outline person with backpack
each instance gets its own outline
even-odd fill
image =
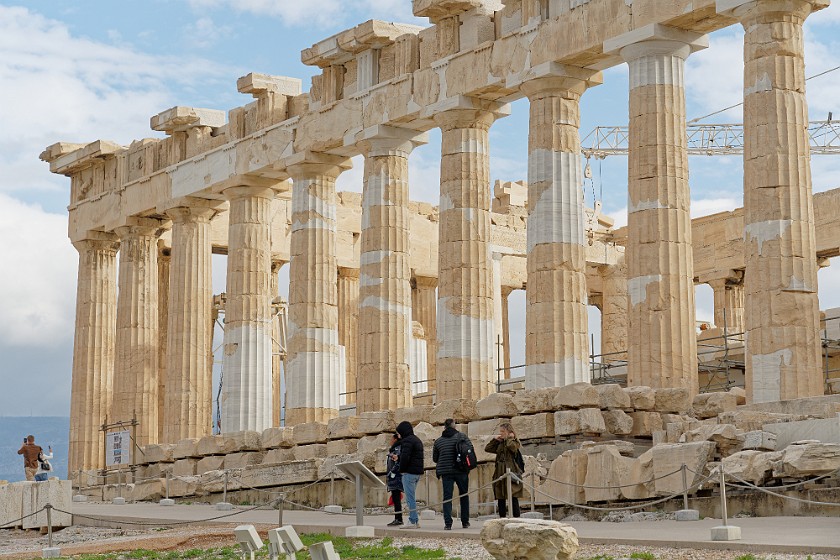
[[[441,480],[443,489],[443,513],[445,525],[444,530],[452,530],[452,501],[454,485],[458,487],[460,498],[460,515],[462,527],[466,529],[470,527],[469,516],[469,473],[476,465],[476,457],[472,444],[467,436],[456,429],[454,419],[446,419],[441,437],[435,440],[433,447],[433,460],[436,464],[436,475]]]
[[[399,470],[400,442],[399,435],[395,433],[392,437],[391,444],[388,453],[386,464],[387,489],[391,492],[391,497],[390,501],[394,508],[395,519],[387,525],[389,526],[403,526],[403,521],[401,504],[403,490],[402,475]]]
[[[402,476],[402,481],[405,494],[409,517],[409,523],[401,529],[419,529],[419,516],[416,501],[416,488],[419,481],[424,472],[424,454],[423,443],[414,433],[412,424],[407,421],[403,421],[397,426],[396,430],[400,437],[399,471]]]
[[[520,517],[520,512],[519,498],[524,497],[524,487],[522,481],[522,477],[524,470],[524,460],[521,454],[521,443],[518,439],[511,424],[508,422],[504,422],[499,425],[499,433],[486,444],[485,451],[496,455],[493,488],[495,497],[498,503],[499,518],[508,517],[507,502],[507,482],[504,478],[497,480],[506,474],[509,469],[513,476],[511,487],[512,515],[516,518]]]
[[[48,445],[49,453],[45,454],[42,450],[38,457],[38,468],[34,477],[34,480],[40,482],[48,480],[51,472],[52,472],[52,466],[49,461],[53,459],[53,454],[51,446]]]

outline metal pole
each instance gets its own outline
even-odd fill
[[[685,464],[682,464],[681,471],[682,471],[683,493],[683,507],[684,511],[689,509],[688,502],[688,495],[687,472],[687,468]]]
[[[719,469],[720,473],[720,484],[721,506],[722,514],[723,526],[728,526],[728,517],[726,497],[725,479],[725,475],[724,470],[722,464]]]
[[[429,482],[428,471],[424,471],[425,485],[425,493],[426,507],[428,508],[431,503],[430,494],[430,487]]]
[[[356,473],[356,526],[363,526],[364,522],[363,518],[364,516],[364,499],[362,489],[361,473]]]
[[[535,474],[533,471],[530,473],[531,479],[531,492],[530,490],[531,498],[531,512],[535,512]]]
[[[225,470],[224,473],[223,497],[223,503],[227,503],[228,480],[228,470]]]
[[[170,476],[169,472],[166,472],[165,486],[166,496],[166,500],[170,499],[170,484],[169,486],[170,480]]]
[[[506,468],[506,480],[507,502],[507,513],[506,517],[510,518],[513,516],[512,485],[512,481],[510,468]]]
[[[278,526],[281,527],[283,526],[284,505],[285,501],[285,494],[280,494],[279,498],[278,513]]]
[[[334,471],[333,471],[330,476],[329,498],[329,502],[330,506],[335,504],[334,495]]]
[[[122,471],[121,467],[119,468],[118,469],[118,497],[122,498],[122,482],[121,471]]]
[[[497,344],[496,342],[497,348],[497,392],[501,392],[501,370],[502,366],[501,361],[501,336],[497,333]]]
[[[48,535],[48,547],[53,549],[53,540],[52,521],[52,517],[51,513],[53,506],[49,503],[45,505],[47,517]]]

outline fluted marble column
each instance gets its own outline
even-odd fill
[[[344,347],[346,376],[344,404],[356,404],[358,353],[359,294],[359,279],[360,273],[359,269],[354,268],[338,267],[337,291],[338,303],[338,323],[339,344]]]
[[[272,364],[271,368],[272,372],[272,427],[279,427],[281,423],[282,401],[282,394],[281,381],[282,377],[283,361],[280,354],[281,350],[280,342],[280,322],[278,318],[274,316],[275,309],[272,305],[272,317],[271,321],[272,341]],[[286,261],[272,260],[271,269],[270,286],[270,290],[272,301],[279,296],[279,273]]]
[[[438,402],[459,398],[480,399],[495,391],[494,352],[494,300],[492,254],[490,248],[490,205],[492,197],[489,174],[489,128],[497,116],[491,111],[468,109],[457,109],[435,115],[435,121],[442,131],[441,185],[439,221],[438,345],[436,397]]]
[[[112,405],[110,419],[114,421],[129,421],[136,417],[139,424],[136,429],[136,445],[141,446],[157,442],[159,431],[158,402],[158,362],[159,358],[158,307],[158,253],[157,240],[163,224],[156,220],[140,218],[131,218],[132,224],[115,229],[120,238],[119,283],[117,311],[116,343]]]
[[[713,289],[714,313],[714,320],[715,326],[722,328],[726,327],[729,334],[744,332],[744,288],[742,283],[738,281],[733,281],[727,278],[709,280],[708,285]]]
[[[158,343],[159,347],[158,360],[158,416],[160,420],[158,426],[158,442],[167,442],[165,430],[166,424],[165,420],[167,372],[167,366],[168,354],[167,350],[169,305],[170,291],[170,279],[171,249],[164,246],[163,239],[158,239],[158,291],[159,295],[158,302]]]
[[[360,142],[359,146],[365,156],[360,247],[359,313],[357,396],[357,412],[388,410],[412,406],[409,346],[412,338],[410,268],[408,156],[416,145],[413,131],[402,131],[383,127],[373,132],[374,136]]]
[[[745,273],[746,385],[748,402],[763,402],[823,395],[824,390],[820,354],[819,317],[815,239],[805,78],[803,23],[812,11],[826,7],[829,0],[761,0],[741,3],[732,13],[744,26],[744,201],[746,269]]]
[[[340,364],[337,303],[336,222],[336,178],[346,167],[346,160],[338,160],[328,156],[318,156],[323,161],[299,163],[287,169],[293,179],[289,311],[289,349],[286,374],[286,425],[317,421],[324,422],[338,416]]]
[[[601,317],[601,350],[603,362],[612,362],[626,359],[626,353],[628,349],[628,306],[627,267],[622,256],[616,264],[602,267],[600,271],[602,278]]]
[[[620,54],[629,65],[630,80],[628,237],[626,257],[628,271],[629,317],[628,346],[628,384],[656,387],[687,387],[692,394],[698,392],[695,322],[695,308],[685,107],[684,66],[693,46],[702,46],[703,36],[693,36],[694,41],[676,39],[683,32],[672,30],[620,48]]]
[[[271,245],[270,240],[271,204],[275,192],[269,188],[250,186],[226,188],[224,194],[230,203],[225,322],[222,400],[222,433],[244,430],[262,431],[272,425],[271,299]]]
[[[186,438],[198,438],[211,433],[212,399],[212,333],[208,328],[212,315],[212,291],[211,230],[210,221],[217,211],[210,208],[196,207],[175,207],[166,212],[173,223],[170,274],[167,355],[166,405],[164,414],[165,442],[174,443]]]
[[[415,276],[412,280],[412,320],[419,322],[423,328],[427,354],[426,367],[428,382],[425,386],[427,391],[434,391],[436,386],[437,334],[437,297],[436,293],[437,279],[433,277]]]
[[[526,388],[556,387],[589,380],[586,266],[582,180],[579,133],[580,117],[580,97],[590,83],[598,84],[600,75],[576,69],[574,76],[561,73],[525,82],[521,87],[530,100],[528,184],[526,351]]]
[[[501,321],[501,338],[503,353],[503,367],[505,368],[501,375],[502,379],[509,379],[511,376],[511,363],[510,354],[511,350],[510,339],[509,310],[509,297],[514,289],[503,285],[501,293],[502,302],[501,311],[502,318]]]
[[[68,459],[69,474],[79,470],[104,468],[105,464],[100,427],[110,415],[114,366],[116,322],[116,256],[119,245],[116,235],[101,233],[90,239],[73,242],[79,253],[74,344],[72,369],[70,415],[70,435]]]

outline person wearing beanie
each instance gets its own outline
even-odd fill
[[[456,457],[458,453],[458,445],[461,440],[468,440],[466,435],[454,428],[455,420],[450,418],[445,421],[442,436],[435,440],[433,450],[433,460],[436,464],[436,475],[441,480],[443,489],[443,511],[445,530],[452,530],[452,500],[454,487],[457,483],[460,499],[460,517],[463,528],[469,528],[469,473],[458,469],[456,465]]]
[[[403,421],[397,426],[396,430],[400,437],[400,453],[399,470],[402,475],[403,487],[405,494],[409,517],[409,523],[401,528],[408,529],[419,529],[419,517],[416,502],[416,487],[424,471],[424,453],[422,441],[415,435],[411,423],[407,421]]]
[[[391,493],[391,502],[393,503],[395,518],[387,526],[403,526],[403,520],[401,503],[403,490],[402,475],[399,471],[399,460],[401,447],[399,434],[395,433],[392,437],[391,444],[387,454],[386,468],[387,488]]]

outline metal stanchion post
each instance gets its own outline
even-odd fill
[[[77,489],[77,493],[72,496],[72,502],[86,502],[88,497],[81,493],[82,483],[81,485],[82,479],[82,469],[78,469],[76,475]]]
[[[530,477],[530,488],[529,492],[530,496],[530,511],[522,514],[522,518],[533,519],[544,519],[544,513],[535,511],[536,491],[536,484],[535,480],[536,474],[533,470],[529,473]],[[524,473],[523,475],[523,487],[524,485]]]
[[[723,525],[711,528],[711,541],[728,541],[741,539],[741,527],[733,526],[728,524],[728,515],[726,497],[725,478],[725,474],[722,463],[719,467],[720,479],[721,511],[722,515]]]
[[[688,495],[687,472],[687,468],[684,463],[681,467],[682,480],[683,484],[683,509],[686,510],[688,509]]]
[[[279,498],[278,511],[278,526],[281,527],[285,524],[283,522],[284,508],[285,498],[285,494],[280,494]]]
[[[425,479],[425,498],[426,506],[423,510],[419,512],[420,519],[428,520],[435,519],[437,513],[429,507],[432,502],[430,494],[429,471],[424,471],[423,475]]]
[[[506,517],[511,518],[513,515],[513,510],[512,487],[512,483],[511,472],[508,467],[506,470],[506,481],[507,509],[507,513]]]
[[[531,493],[530,491],[531,497],[531,506],[530,508],[531,512],[535,512],[535,473],[531,471]]]
[[[117,488],[117,497],[113,498],[112,503],[116,505],[125,505],[125,499],[122,495],[122,475],[121,477],[122,469],[118,467],[117,474],[118,479]]]
[[[720,471],[720,485],[721,507],[723,524],[724,526],[728,525],[728,514],[726,498],[725,476],[725,472],[721,464]]]
[[[42,558],[57,558],[61,556],[60,548],[53,545],[52,515],[52,511],[53,507],[50,502],[43,507],[46,512],[47,524],[48,544],[47,548],[42,549]]]
[[[676,512],[674,517],[678,521],[699,521],[699,511],[694,509],[689,509],[688,502],[688,490],[689,486],[688,483],[687,466],[682,463],[681,471],[683,490],[683,509]]]
[[[233,505],[227,502],[228,482],[229,471],[224,469],[223,496],[223,501],[216,504],[215,509],[222,511],[228,511],[233,509]]]
[[[174,506],[174,500],[170,499],[170,476],[169,472],[165,472],[165,498],[159,501],[161,506]]]
[[[341,513],[343,510],[342,506],[338,505],[335,505],[334,490],[334,481],[335,469],[330,474],[329,497],[329,505],[324,506],[323,510],[327,513]]]

